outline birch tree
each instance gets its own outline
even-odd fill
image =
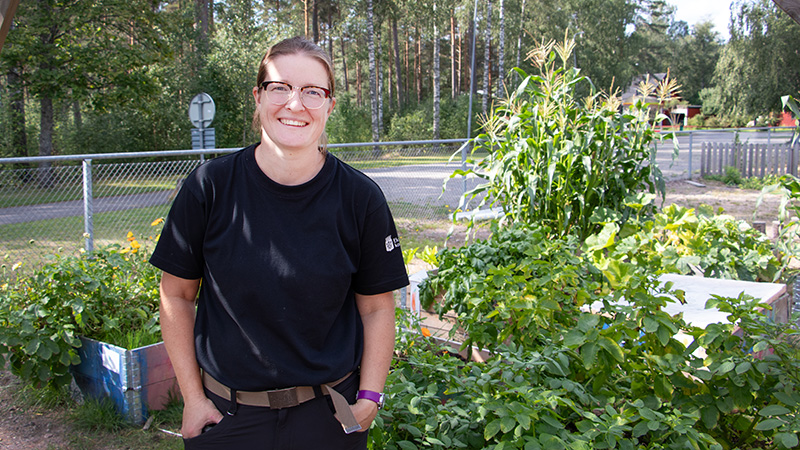
[[[486,0],[486,11],[484,35],[485,44],[484,55],[483,89],[482,102],[482,111],[485,116],[488,112],[488,106],[490,92],[491,88],[490,84],[491,62],[490,54],[491,42],[491,32],[492,0]]]
[[[373,0],[367,0],[367,34],[368,44],[369,74],[370,96],[372,131],[372,137],[374,143],[380,141],[380,129],[378,105],[378,98],[379,94],[378,90],[375,40],[374,25]],[[381,152],[377,146],[373,149],[377,153]]]
[[[440,116],[440,99],[441,95],[440,90],[440,45],[437,22],[438,22],[437,13],[436,1],[434,0],[433,7],[433,37],[432,35],[433,43],[433,139],[439,139],[440,133],[439,114]]]

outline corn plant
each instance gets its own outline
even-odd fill
[[[659,112],[654,114],[647,100],[652,93],[644,92],[633,105],[623,106],[616,96],[596,92],[589,79],[581,75],[580,70],[571,66],[571,54],[575,46],[574,41],[567,39],[561,44],[550,43],[531,52],[528,57],[539,67],[539,74],[529,74],[517,68],[522,83],[485,119],[484,132],[475,139],[471,169],[456,171],[453,176],[471,174],[483,179],[482,183],[463,196],[459,209],[466,210],[475,199],[480,199],[477,207],[501,205],[507,222],[541,223],[550,228],[554,234],[561,236],[572,233],[584,238],[597,229],[596,218],[612,216],[622,222],[635,210],[625,206],[633,192],[665,193],[664,179],[656,163],[654,141],[656,134],[651,122],[660,123],[668,118]],[[673,81],[665,80],[654,92],[660,96],[673,96],[678,88]],[[593,93],[581,99],[578,93],[583,89]]]

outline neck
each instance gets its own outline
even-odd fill
[[[301,151],[295,151],[282,149],[263,139],[255,150],[255,158],[260,169],[271,179],[280,184],[290,186],[299,185],[309,181],[322,169],[325,161],[325,155],[317,149],[308,149]]]

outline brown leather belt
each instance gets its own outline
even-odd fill
[[[273,409],[279,409],[293,407],[317,397],[312,386],[298,386],[283,389],[262,391],[236,391],[236,400],[239,404],[251,406],[266,407]],[[352,412],[346,399],[333,388],[351,376],[351,372],[337,380],[320,386],[322,394],[331,396],[336,412],[335,416],[348,434],[361,429]],[[231,399],[231,392],[229,388],[203,371],[203,384],[210,391],[223,398]]]

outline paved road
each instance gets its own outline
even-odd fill
[[[4,208],[0,208],[0,225],[31,222],[59,218],[78,216],[83,216],[84,212],[83,200],[43,204],[32,206],[24,206]],[[94,214],[112,211],[120,211],[161,205],[170,202],[173,189],[150,193],[100,198],[94,199],[93,210]]]

